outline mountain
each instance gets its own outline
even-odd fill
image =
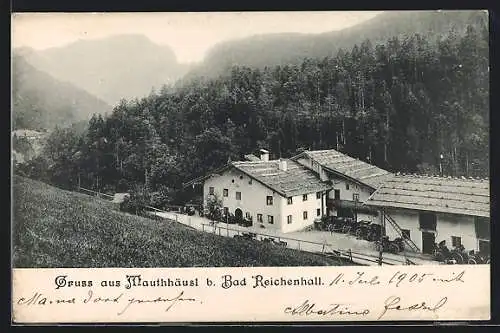
[[[210,50],[202,63],[187,74],[186,78],[201,76],[211,77],[222,74],[226,70],[233,65],[256,67],[283,65],[289,63],[299,63],[305,58],[321,58],[334,55],[341,49],[349,49],[367,39],[374,45],[383,42],[392,37],[400,37],[405,35],[418,33],[433,38],[438,38],[449,31],[453,26],[459,33],[464,31],[467,24],[475,24],[482,21],[488,25],[488,15],[486,11],[403,11],[384,12],[371,19],[351,27],[342,30],[318,34],[301,34],[297,33],[277,34],[266,34],[218,44]]]
[[[188,66],[177,62],[174,52],[168,47],[155,44],[143,35],[119,35],[102,39],[90,40],[79,40],[65,46],[38,51],[21,50],[30,64],[39,69],[48,73],[58,79],[69,82],[83,89],[113,105],[123,98],[139,98],[149,94],[153,87],[158,88],[175,80],[184,74]]]
[[[23,55],[29,54],[30,50],[24,49],[20,53],[14,52],[12,59],[12,112],[14,129],[50,129],[56,125],[63,126],[73,123],[88,120],[93,113],[103,113],[111,111],[111,106],[87,92],[67,82],[59,81],[48,74],[35,68],[24,59]]]

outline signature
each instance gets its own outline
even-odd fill
[[[424,301],[415,303],[416,304],[404,305],[400,304],[401,298],[397,296],[390,296],[385,300],[384,304],[384,308],[382,312],[376,320],[380,320],[389,310],[406,311],[411,311],[420,310],[434,312],[434,313],[441,308],[447,303],[448,299],[447,297],[441,298],[438,302],[434,304],[430,304]]]
[[[316,303],[312,303],[308,300],[306,300],[299,305],[294,307],[287,307],[284,309],[284,313],[296,316],[305,315],[305,316],[316,315],[326,316],[329,315],[345,315],[364,316],[369,314],[370,310],[366,309],[356,310],[351,309],[349,304],[345,304],[339,303],[330,304],[326,307],[322,308],[317,307]]]
[[[124,308],[116,314],[120,315],[124,314],[128,310],[132,304],[140,304],[161,303],[169,303],[165,311],[166,312],[170,310],[177,303],[186,301],[189,302],[194,302],[198,300],[191,298],[187,298],[181,297],[185,294],[183,290],[180,294],[173,298],[168,298],[158,297],[151,299],[140,299],[132,298],[128,299],[128,302]]]

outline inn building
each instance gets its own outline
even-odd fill
[[[380,186],[366,201],[366,205],[379,209],[382,222],[387,222],[386,233],[392,239],[399,236],[398,229],[415,244],[418,251],[423,253],[432,254],[434,244],[444,240],[449,249],[462,244],[466,250],[473,250],[485,253],[490,253],[490,195],[488,179],[476,179],[436,177],[413,175],[395,175]]]
[[[269,151],[261,150],[260,158],[253,155],[252,160],[233,162],[205,176],[192,181],[188,184],[203,183],[203,199],[205,207],[209,195],[216,195],[222,199],[224,211],[235,215],[238,220],[244,217],[252,220],[255,228],[263,229],[278,230],[282,232],[290,232],[303,229],[313,224],[315,218],[326,215],[326,195],[331,186],[329,182],[321,180],[314,172],[295,161],[288,159],[269,160]]]

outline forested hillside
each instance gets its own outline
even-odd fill
[[[454,29],[460,34],[464,33],[467,25],[488,24],[488,15],[486,11],[470,10],[445,10],[443,11],[386,11],[365,22],[339,31],[335,31],[318,34],[301,34],[297,33],[277,34],[268,34],[246,38],[240,40],[224,42],[213,47],[199,66],[193,69],[185,79],[202,75],[209,77],[218,76],[229,68],[234,65],[263,68],[267,66],[272,66],[288,64],[300,64],[304,58],[319,58],[335,56],[339,49],[351,49],[355,44],[359,44],[368,38],[375,45],[393,37],[402,38],[417,33],[423,37],[434,40],[446,34],[450,29]]]
[[[347,50],[340,50],[335,56],[318,59],[304,59],[300,64],[270,67],[263,70],[244,67],[233,67],[231,72],[212,80],[197,80],[174,89],[165,88],[140,100],[122,101],[109,117],[94,116],[84,137],[78,137],[68,130],[57,130],[50,139],[44,155],[21,170],[26,174],[37,175],[44,180],[66,187],[74,186],[79,179],[87,187],[112,188],[135,184],[155,198],[161,197],[167,200],[183,200],[178,195],[183,182],[261,148],[268,148],[275,157],[293,155],[299,148],[318,149],[334,148],[392,171],[438,173],[441,153],[444,175],[488,176],[489,166],[489,87],[488,32],[487,25],[481,23],[467,26],[464,33],[452,29],[439,41],[413,34],[403,38],[394,37],[377,46],[368,40]]]
[[[66,82],[59,81],[48,74],[33,67],[21,55],[15,54],[12,58],[12,111],[13,129],[50,129],[57,125],[63,126],[83,120],[87,122],[94,113],[112,112],[111,106],[87,92]]]

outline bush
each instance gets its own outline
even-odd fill
[[[148,201],[150,206],[161,209],[165,208],[165,206],[171,204],[172,200],[172,196],[168,190],[163,188],[158,191],[152,192],[149,195]]]
[[[143,197],[139,194],[135,193],[131,193],[130,196],[125,197],[123,201],[120,204],[120,210],[124,212],[127,212],[132,214],[141,215],[144,213],[145,209],[145,205],[146,203]]]

